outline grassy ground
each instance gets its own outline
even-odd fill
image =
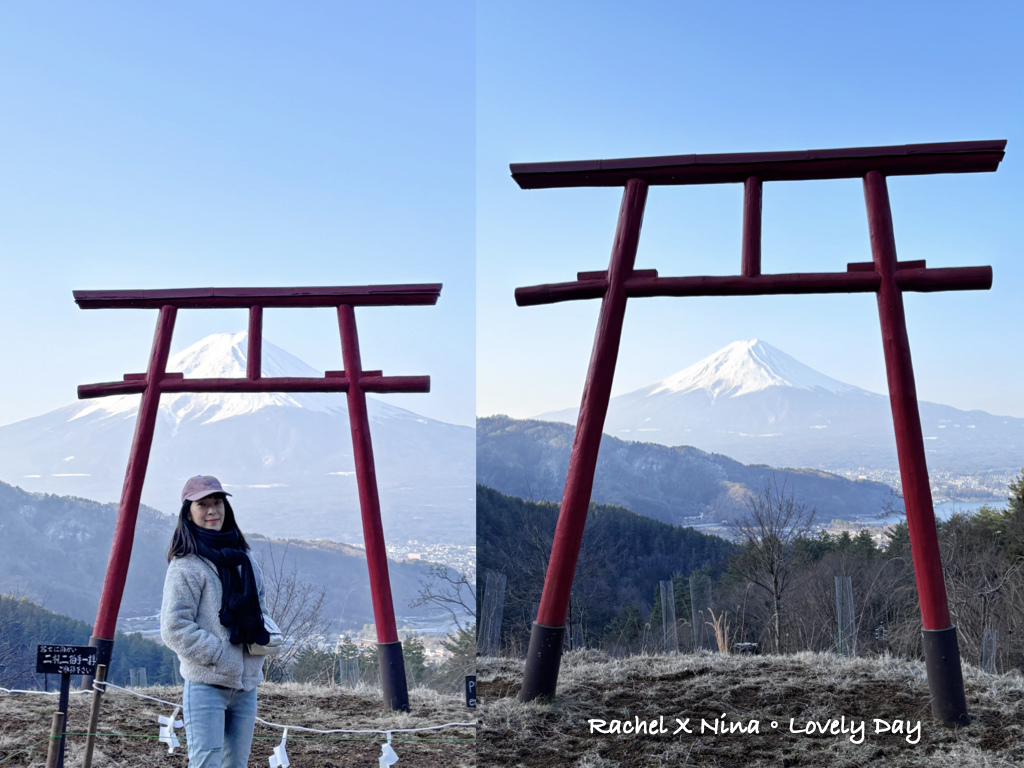
[[[410,690],[411,714],[384,711],[379,689],[363,686],[353,689],[265,683],[259,689],[258,716],[271,722],[325,729],[391,729],[424,727],[452,722],[475,722],[476,712],[465,707],[464,700],[425,689]],[[172,754],[156,738],[158,730],[157,716],[170,716],[171,708],[114,690],[103,698],[93,766],[155,766],[184,768],[187,764],[184,729],[176,732],[183,745]],[[0,694],[0,768],[45,765],[48,735],[57,697]],[[448,768],[476,766],[475,729],[470,726],[411,734],[393,734],[392,745],[403,767]],[[373,735],[322,735],[288,731],[287,753],[292,766],[377,766],[384,737]],[[249,767],[267,768],[268,758],[282,738],[282,730],[257,724]],[[75,734],[86,731],[91,696],[72,695],[68,731]],[[81,736],[68,736],[65,766],[81,766],[85,739]],[[181,702],[181,688],[157,686],[138,691],[166,701]]]
[[[477,743],[479,765],[575,768],[640,768],[648,766],[814,766],[818,768],[844,768],[867,765],[1007,768],[1024,765],[1024,677],[1018,674],[988,675],[972,667],[965,668],[965,686],[972,725],[952,730],[932,721],[924,664],[889,658],[849,659],[832,655],[805,653],[792,656],[725,656],[714,654],[609,658],[597,652],[581,651],[564,656],[554,704],[518,703],[523,665],[522,660],[479,659],[478,690],[481,723]],[[590,719],[635,724],[637,720],[663,720],[666,733],[614,734],[591,733]],[[721,723],[723,713],[726,723],[758,722],[758,732],[714,732],[700,722]],[[846,732],[807,735],[807,722],[824,723],[836,719]],[[691,733],[679,732],[676,718],[686,721]],[[879,732],[875,720],[885,721],[892,730]],[[899,721],[902,732],[892,733]]]

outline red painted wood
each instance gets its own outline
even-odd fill
[[[987,290],[991,288],[993,280],[993,272],[990,266],[975,267],[918,269],[910,268],[900,268],[895,274],[896,282],[901,291],[932,292],[955,290]]]
[[[879,274],[872,272],[806,273],[762,275],[752,279],[739,276],[715,277],[673,277],[629,280],[627,284],[627,293],[630,298],[657,296],[763,295],[872,292],[877,291],[881,281]],[[991,287],[992,273],[990,266],[952,268],[899,270],[894,277],[901,290],[921,292],[987,289]]]
[[[752,175],[764,181],[858,178],[873,170],[889,175],[912,175],[944,173],[991,172],[996,170],[1004,154],[1005,140],[962,142],[761,153],[690,155],[522,164],[510,164],[512,177],[522,189],[599,186],[621,186],[631,179],[640,179],[652,185],[743,183]]]
[[[599,271],[577,272],[577,281],[606,280],[607,276],[607,270]],[[632,278],[645,277],[658,277],[658,270],[654,269],[635,270],[635,268],[632,272]]]
[[[392,643],[398,641],[380,510],[380,506],[365,395],[361,383],[361,362],[353,307],[348,304],[337,307],[344,367],[350,378],[348,393],[348,408],[365,546],[378,643]]]
[[[722,296],[876,292],[882,279],[873,269],[869,271],[857,269],[845,272],[773,274],[752,277],[736,276],[632,277],[627,280],[625,288],[628,297],[682,296]],[[896,273],[896,281],[901,290],[923,292],[988,289],[992,283],[992,267],[971,267],[919,269],[903,268]],[[607,280],[588,280],[584,281],[517,288],[515,292],[516,305],[528,306],[602,297],[607,287]]]
[[[123,379],[126,382],[134,381],[139,382],[145,382],[147,378],[147,373],[130,373],[128,374],[124,374]],[[165,372],[163,378],[164,381],[171,379],[182,379],[185,375],[181,372]]]
[[[603,299],[574,439],[566,484],[562,499],[537,619],[538,624],[556,627],[565,624],[572,584],[590,501],[600,441],[609,401],[626,305],[625,283],[631,274],[636,255],[647,193],[647,184],[633,179],[625,185],[608,272],[608,290]]]
[[[875,272],[875,267],[874,262],[856,262],[847,264],[847,272]],[[922,269],[926,268],[926,260],[916,260],[912,261],[901,261],[897,262],[897,271],[908,269]]]
[[[874,292],[879,284],[879,276],[873,273],[839,273],[800,273],[760,275],[756,277],[730,276],[704,276],[660,278],[656,281],[630,281],[627,290],[630,297],[675,296],[728,296]]]
[[[148,384],[143,391],[121,496],[115,530],[97,615],[92,637],[113,640],[130,559],[140,499],[151,447],[160,398],[160,384],[167,362],[176,314],[175,307],[165,306],[160,309],[147,369]]]
[[[191,392],[196,393],[223,392],[253,393],[258,392],[344,392],[349,390],[349,379],[333,376],[321,378],[263,378],[256,380],[236,378],[222,379],[193,379],[167,376],[161,381],[161,391],[169,393]],[[383,393],[424,393],[430,391],[430,376],[389,376],[371,375],[378,372],[368,372],[361,379],[361,387],[364,392]],[[136,394],[144,391],[146,384],[137,380],[81,385],[77,388],[79,400],[115,395]]]
[[[877,298],[892,413],[916,579],[924,630],[946,629],[951,625],[937,536],[919,414],[913,370],[902,297],[896,278],[897,258],[890,206],[885,177],[879,171],[866,174],[863,182],[868,217],[871,248],[876,272],[882,277]]]
[[[436,305],[442,284],[410,284],[403,285],[273,288],[205,288],[138,290],[98,290],[73,292],[76,303],[83,309],[124,308],[157,308],[166,305],[182,308],[249,308],[253,306],[270,307],[335,307],[343,303],[357,306],[408,305]]]
[[[381,377],[383,374],[381,370],[371,371],[365,370],[361,372],[360,379],[361,382],[365,382],[368,378]],[[325,371],[325,377],[332,378],[346,378],[346,374],[344,370],[338,371]],[[423,377],[428,379],[430,377]]]
[[[761,274],[761,244],[762,198],[762,182],[755,176],[751,176],[744,181],[743,227],[742,232],[741,273],[744,277],[755,277]]]
[[[261,379],[262,347],[262,322],[263,308],[259,305],[250,306],[247,340],[247,378],[254,380]]]
[[[516,288],[514,294],[517,306],[530,306],[582,299],[603,298],[608,288],[608,281],[604,279],[588,279],[568,283],[550,284]]]

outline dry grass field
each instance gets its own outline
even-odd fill
[[[392,729],[424,727],[452,722],[475,722],[476,714],[458,697],[441,695],[429,689],[410,690],[411,714],[385,712],[381,703],[379,690],[368,686],[351,688],[265,683],[260,686],[258,716],[270,722],[324,729]],[[175,731],[183,745],[171,755],[158,739],[158,715],[170,716],[170,708],[116,690],[104,696],[93,763],[95,767],[112,766],[183,768],[187,765],[183,728]],[[48,733],[57,697],[0,694],[0,768],[45,765]],[[286,751],[292,766],[338,767],[363,766],[377,768],[383,736],[337,734],[329,736],[289,731]],[[456,768],[476,766],[475,728],[461,727],[410,734],[393,734],[392,744],[402,766],[426,768]],[[265,768],[283,731],[257,724],[249,767]],[[84,733],[88,722],[90,695],[71,696],[69,733]],[[65,763],[68,768],[81,766],[85,739],[81,736],[68,736]],[[167,701],[181,701],[181,687],[154,686],[138,692]]]
[[[953,730],[933,722],[923,664],[888,657],[856,659],[808,652],[791,656],[734,656],[714,654],[612,658],[590,650],[566,654],[562,662],[558,694],[553,704],[518,703],[523,661],[498,658],[478,660],[479,727],[477,744],[479,765],[575,768],[638,768],[661,766],[852,768],[858,766],[915,767],[919,766],[1008,768],[1024,765],[1024,677],[1018,674],[989,675],[969,666],[964,673],[971,726]],[[604,729],[634,730],[638,720],[648,722],[642,733],[591,733],[591,720],[604,721]],[[820,723],[828,732],[806,733],[809,722]],[[833,734],[829,720],[839,721]]]

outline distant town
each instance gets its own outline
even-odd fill
[[[929,472],[933,503],[960,502],[990,502],[997,507],[1006,502],[1008,486],[1018,474],[1019,468],[1015,470],[1006,469],[978,471],[974,473],[957,473],[938,471]],[[866,469],[854,470],[827,470],[851,480],[865,479],[884,483],[895,489],[899,489],[901,485],[900,475],[898,469],[873,470]]]
[[[955,511],[971,511],[981,504],[987,504],[997,508],[1003,507],[1007,501],[1009,484],[1019,475],[1019,470],[983,470],[972,473],[960,473],[933,471],[929,473],[933,503],[936,507],[936,517],[943,520]],[[886,514],[886,510],[879,510],[877,519],[836,519],[828,516],[828,510],[819,509],[812,527],[813,532],[825,532],[831,535],[840,535],[845,531],[855,535],[864,529],[868,530],[876,546],[883,547],[887,541],[886,531],[903,518],[901,514]],[[859,469],[825,470],[850,480],[866,480],[884,483],[895,490],[902,486],[898,469]],[[702,517],[692,518],[694,526],[703,532],[732,540],[736,539],[736,528],[731,524],[705,523]],[[939,509],[942,504],[946,510]]]
[[[397,561],[423,561],[443,564],[466,576],[470,582],[476,584],[476,547],[444,543],[429,543],[416,540],[408,540],[402,543],[396,544],[389,543],[386,547],[388,556]]]

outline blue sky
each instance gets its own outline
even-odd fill
[[[1024,358],[1017,347],[1024,321],[1024,238],[1020,222],[1024,193],[1024,12],[1018,4],[850,3],[520,3],[480,4],[477,16],[477,276],[478,413],[526,416],[579,404],[599,306],[596,300],[517,309],[512,294],[517,286],[572,280],[577,271],[606,268],[621,191],[617,189],[520,190],[509,176],[508,163],[698,153],[771,151],[1007,138],[1007,155],[997,173],[893,178],[889,183],[899,258],[927,260],[930,267],[992,265],[995,283],[990,291],[905,295],[905,305],[920,399],[1024,418]],[[672,373],[738,339],[761,338],[829,376],[884,394],[886,385],[875,297],[864,295],[630,300],[613,394],[631,391]],[[843,271],[847,262],[870,260],[862,187],[858,180],[765,184],[763,209],[763,271]],[[736,274],[739,270],[742,191],[738,184],[681,188],[653,187],[649,195],[636,267],[658,269],[661,275]]]
[[[114,380],[145,368],[156,312],[131,310],[81,311],[72,301],[73,289],[319,285],[440,282],[445,285],[437,307],[357,309],[364,367],[395,375],[432,375],[431,394],[381,395],[387,402],[450,422],[472,424],[474,416],[475,10],[470,2],[394,3],[5,3],[0,9],[0,286],[0,425],[74,402],[78,383]],[[337,323],[330,310],[268,310],[264,337],[323,370],[342,368]],[[172,353],[213,332],[245,330],[244,312],[181,311]]]
[[[82,312],[71,301],[72,289],[435,282],[446,284],[438,307],[359,311],[365,366],[394,374],[431,374],[432,394],[387,396],[387,401],[447,421],[470,424],[474,413],[525,416],[578,403],[592,340],[597,302],[516,309],[514,287],[570,279],[577,270],[606,267],[618,204],[618,190],[521,191],[509,178],[508,163],[686,153],[758,151],[1005,138],[1008,152],[998,173],[892,179],[890,186],[900,258],[927,258],[931,266],[993,265],[994,288],[980,293],[909,294],[905,299],[920,397],[956,406],[1024,417],[1024,360],[1014,345],[1024,320],[1021,212],[1024,195],[1022,14],[1017,5],[738,3],[448,3],[162,4],[41,2],[0,7],[0,328],[0,425],[73,402],[77,384],[118,378],[145,367],[155,312]],[[614,392],[626,392],[665,376],[737,339],[760,337],[828,375],[877,391],[886,390],[874,297],[858,296],[662,299],[630,302]],[[764,271],[835,270],[869,258],[862,193],[857,180],[766,185],[764,204]],[[738,185],[651,190],[637,264],[668,274],[730,274],[738,270],[741,198]],[[268,311],[265,336],[319,368],[341,368],[335,322],[328,311]],[[191,312],[180,315],[175,351],[211,332],[243,329],[243,313]]]

